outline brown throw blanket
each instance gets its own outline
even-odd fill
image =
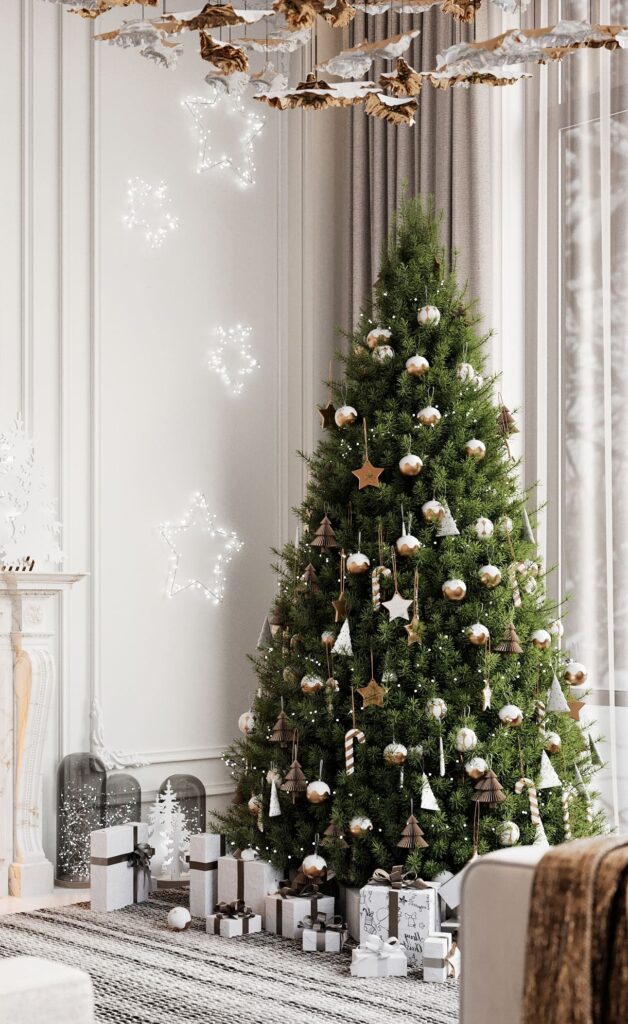
[[[543,857],[536,868],[530,907],[522,1024],[628,1024],[628,835],[578,840],[553,848]]]

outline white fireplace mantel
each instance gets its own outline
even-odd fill
[[[85,577],[87,573],[33,572],[0,572],[0,895],[37,896],[53,891],[54,869],[44,852],[42,842],[42,759],[57,671],[59,614],[50,605],[50,598],[59,596],[61,601],[74,583]]]

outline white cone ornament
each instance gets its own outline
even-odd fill
[[[466,594],[467,590],[465,582],[460,579],[448,579],[442,586],[442,592],[445,598],[453,602],[458,602],[463,600]]]
[[[558,678],[554,675],[548,694],[546,704],[546,711],[558,713],[570,713],[570,707],[564,695]]]
[[[367,572],[370,566],[370,561],[368,557],[361,552],[358,552],[349,554],[346,560],[346,571],[353,575],[359,575]]]
[[[269,806],[269,817],[276,817],[281,815],[281,808],[278,794],[277,783],[273,780],[271,783],[271,788]]]
[[[421,799],[420,806],[422,810],[439,811],[440,807],[431,787],[427,774],[423,773],[422,778]]]
[[[301,866],[303,872],[309,879],[320,879],[325,877],[327,870],[327,863],[323,857],[315,853],[305,857]]]
[[[477,736],[471,728],[465,727],[458,730],[455,739],[455,745],[457,750],[462,753],[474,750],[478,742]]]
[[[175,907],[169,911],[167,919],[167,925],[170,930],[177,931],[182,931],[187,929],[191,923],[191,915],[188,909],[184,907]]]
[[[407,373],[412,376],[418,377],[422,377],[429,371],[429,361],[424,357],[417,354],[408,359],[405,365]]]
[[[488,517],[480,517],[474,522],[473,529],[478,538],[488,538],[492,536],[494,531],[494,524]]]
[[[523,712],[517,705],[509,704],[502,707],[498,712],[499,718],[502,724],[510,728],[515,728],[521,726],[523,719]]]
[[[506,537],[512,534],[514,526],[511,518],[507,516],[502,516],[499,520],[497,526],[498,531],[501,535]]]
[[[332,653],[345,656],[353,656],[349,623],[348,618],[344,622],[332,649]]]
[[[400,471],[403,475],[412,477],[420,474],[423,468],[423,462],[419,456],[413,453],[409,453],[399,460],[399,467]]]
[[[545,748],[549,754],[557,753],[560,749],[562,744],[560,736],[554,732],[549,732],[545,738]]]
[[[497,834],[500,845],[504,847],[512,847],[520,840],[520,830],[516,823],[511,821],[506,821],[497,827]]]
[[[550,633],[544,629],[538,629],[531,634],[530,639],[533,645],[540,650],[546,650],[550,648],[552,640]]]
[[[248,736],[254,731],[256,723],[256,716],[250,709],[239,716],[238,723],[239,731],[243,734]]]
[[[486,449],[485,443],[475,437],[465,443],[465,451],[468,457],[479,461],[485,457]]]
[[[357,421],[357,412],[354,407],[347,405],[343,405],[336,410],[334,418],[337,426],[341,428],[351,425]]]
[[[308,784],[306,792],[306,797],[309,802],[315,804],[323,803],[329,799],[331,791],[327,783],[319,779]]]
[[[439,423],[442,417],[440,411],[434,406],[430,405],[420,410],[417,414],[417,418],[422,426],[434,427]]]
[[[491,564],[486,564],[481,567],[478,573],[479,581],[490,590],[496,587],[500,584],[502,577],[501,571],[498,567]]]
[[[307,695],[311,695],[320,692],[324,686],[324,680],[320,676],[312,674],[306,674],[301,680],[301,684],[300,684],[302,692]]]
[[[431,305],[427,305],[420,308],[417,313],[417,322],[422,326],[435,326],[440,322],[441,316],[439,309],[436,307]]]
[[[434,536],[438,538],[450,537],[455,536],[459,536],[460,532],[453,516],[448,506],[444,505],[444,513],[438,522],[437,528]]]
[[[564,680],[572,686],[582,686],[586,683],[588,675],[588,669],[581,663],[573,661],[568,663],[565,667],[563,676]]]
[[[408,755],[407,748],[402,744],[396,742],[392,742],[385,747],[383,753],[383,759],[387,765],[397,766],[404,763]]]
[[[457,365],[456,374],[458,379],[465,382],[474,380],[475,376],[475,371],[473,366],[467,362],[463,362]]]
[[[435,697],[429,699],[426,705],[426,711],[429,716],[441,721],[445,716],[447,712],[447,706],[445,701],[439,697]]]
[[[471,644],[478,647],[486,645],[491,637],[488,628],[482,623],[476,622],[467,628],[466,633],[467,638]]]
[[[538,789],[558,788],[562,787],[562,783],[554,768],[546,751],[541,752],[540,773],[540,780],[538,784]]]
[[[375,361],[383,364],[392,360],[395,354],[394,349],[388,345],[381,345],[374,349],[372,353],[372,357]]]
[[[445,509],[439,501],[433,499],[424,503],[421,510],[423,517],[426,522],[432,523],[440,521],[443,517],[445,513]]]
[[[355,816],[349,823],[348,830],[351,835],[357,838],[363,837],[374,828],[370,818],[363,816]]]
[[[465,771],[470,778],[475,781],[488,770],[488,765],[485,759],[481,757],[472,757],[465,765]]]
[[[374,350],[379,346],[383,344],[387,344],[392,336],[392,332],[388,329],[379,327],[376,327],[369,332],[366,339],[366,344],[370,349]]]

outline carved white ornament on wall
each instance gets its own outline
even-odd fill
[[[203,493],[196,493],[189,508],[178,524],[164,523],[159,530],[170,551],[167,593],[170,598],[189,589],[200,590],[206,598],[216,604],[222,603],[225,591],[226,571],[234,553],[240,551],[242,544],[236,533],[218,525],[216,516],[209,509]]]

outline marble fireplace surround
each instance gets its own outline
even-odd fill
[[[42,846],[42,759],[57,677],[59,624],[63,619],[69,589],[84,577],[85,573],[38,572],[22,573],[0,572],[0,898],[7,895],[25,897],[46,895],[54,890],[54,869]]]

